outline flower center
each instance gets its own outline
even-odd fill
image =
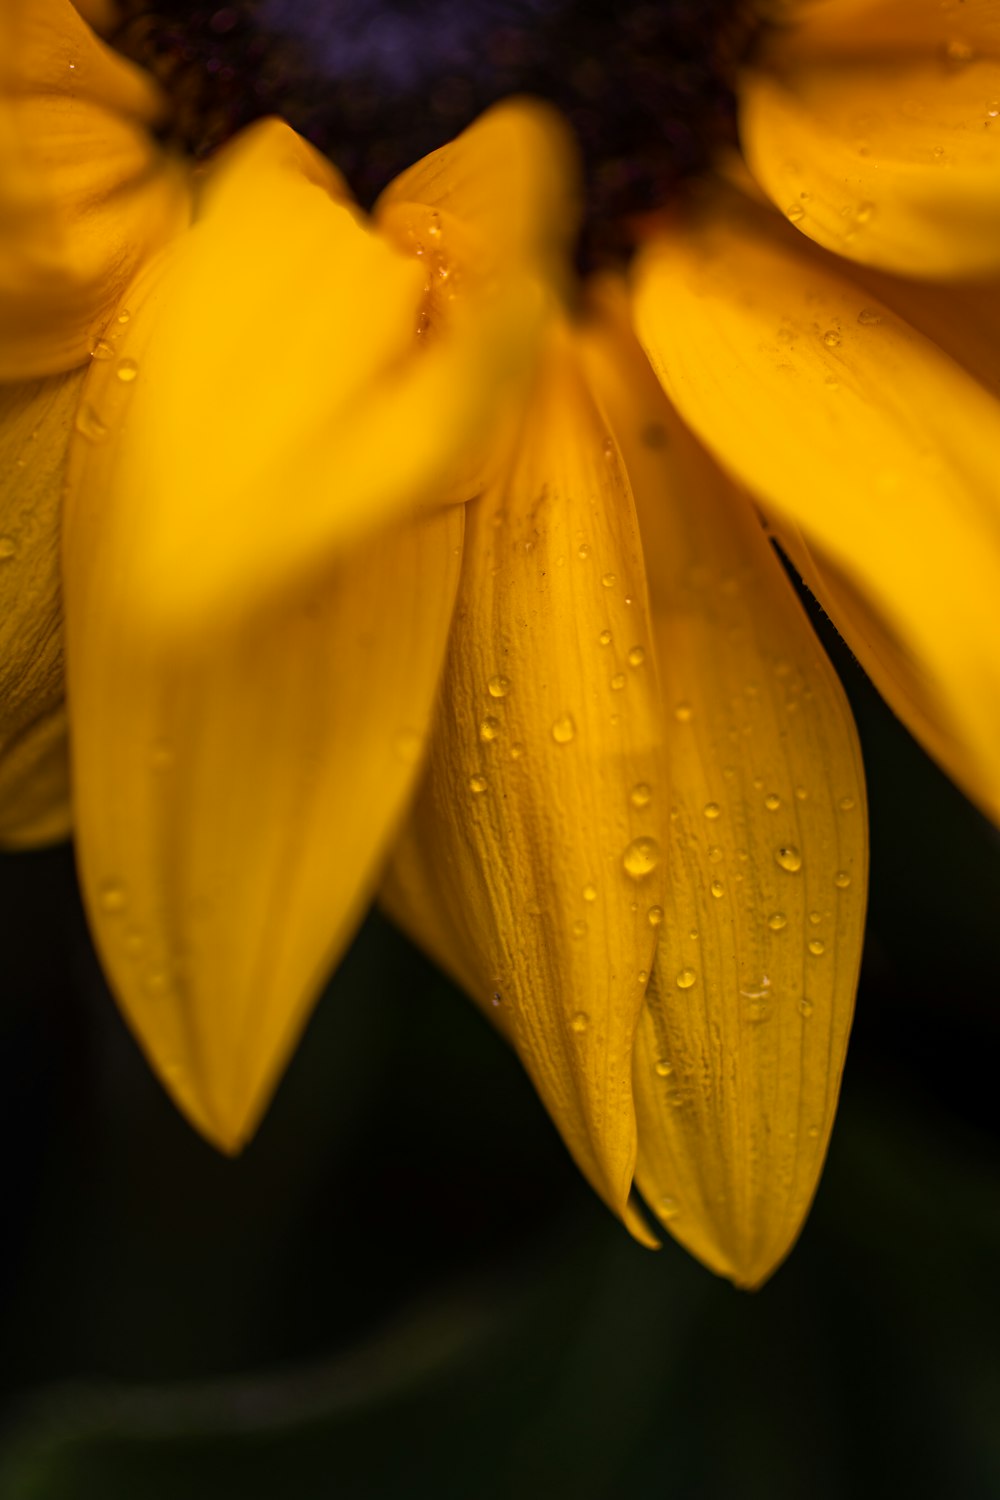
[[[490,104],[513,94],[532,94],[552,101],[570,122],[583,154],[589,258],[604,259],[628,247],[628,219],[666,204],[681,180],[704,169],[716,147],[733,136],[732,74],[752,31],[749,0],[466,0],[246,0],[215,9],[174,0],[124,0],[114,45],[158,76],[174,103],[171,138],[196,157],[206,156],[243,125],[263,115],[278,114],[340,167],[360,202],[368,206],[399,171],[454,137]]]

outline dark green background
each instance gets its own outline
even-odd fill
[[[220,1159],[189,1131],[153,1083],[104,988],[85,933],[67,849],[2,860],[2,1275],[0,1314],[5,1423],[0,1442],[2,1500],[286,1500],[534,1497],[765,1500],[898,1494],[972,1500],[1000,1497],[1000,1179],[998,1141],[1000,847],[993,832],[920,754],[841,651],[864,743],[872,803],[873,885],[866,959],[840,1117],[814,1213],[792,1258],[761,1294],[745,1296],[714,1279],[670,1243],[657,1255],[636,1247],[580,1180],[515,1061],[468,1004],[378,916],[372,916],[325,996],[257,1139],[238,1162]]]

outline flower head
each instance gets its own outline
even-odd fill
[[[67,89],[74,127],[42,158],[92,187],[80,150],[92,109],[104,109],[101,140],[127,131],[115,186],[63,199],[42,173],[43,216],[19,208],[7,264],[23,266],[24,312],[8,352],[10,376],[72,371],[55,381],[9,391],[0,438],[13,452],[40,443],[2,494],[13,540],[0,811],[13,843],[52,836],[64,825],[60,628],[64,609],[75,841],[91,926],[113,990],[165,1085],[194,1124],[224,1149],[237,1149],[254,1130],[317,993],[379,883],[390,912],[461,983],[516,1049],[584,1175],[640,1240],[659,1226],[742,1286],[763,1282],[794,1243],[818,1181],[834,1117],[857,980],[868,869],[861,751],[845,699],[771,539],[826,606],[888,698],[972,796],[997,815],[996,646],[988,621],[1000,574],[991,468],[1000,417],[988,346],[968,324],[969,292],[925,289],[885,271],[983,271],[987,146],[970,148],[949,178],[919,170],[899,123],[867,147],[880,184],[878,235],[833,169],[839,129],[875,74],[919,91],[942,121],[972,97],[924,9],[912,25],[880,0],[816,0],[759,40],[738,89],[748,160],[765,192],[815,209],[777,213],[755,187],[708,179],[681,193],[655,141],[639,174],[647,188],[591,247],[639,237],[635,264],[578,282],[571,261],[579,197],[573,144],[550,107],[515,99],[394,178],[366,217],[331,163],[280,121],[252,123],[196,170],[150,139],[151,86],[104,50],[65,1],[45,0],[66,39],[58,48],[17,47],[3,97]],[[928,235],[908,265],[903,252],[937,182],[967,205],[963,235]],[[639,46],[630,7],[608,61],[570,71],[584,96]],[[612,150],[582,198],[628,192],[628,173]],[[20,154],[0,140],[7,197],[27,201]],[[798,165],[774,165],[793,112]],[[98,79],[81,92],[64,82],[78,55]],[[976,47],[992,45],[988,12],[969,7]],[[62,524],[62,594],[55,567],[56,525]],[[845,113],[825,110],[832,78]]]

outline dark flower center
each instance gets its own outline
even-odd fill
[[[125,0],[114,45],[157,75],[174,102],[170,136],[196,157],[205,156],[252,119],[279,114],[338,165],[366,207],[399,171],[460,133],[485,107],[512,94],[534,94],[557,105],[574,129],[585,166],[587,259],[604,259],[627,248],[629,218],[666,204],[681,180],[704,169],[716,147],[733,136],[732,73],[752,33],[748,0],[436,0],[247,0],[219,8],[175,0]]]

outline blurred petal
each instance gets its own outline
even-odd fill
[[[591,368],[633,482],[648,572],[668,736],[671,879],[664,903],[656,962],[636,1042],[634,1082],[639,1133],[637,1185],[666,1228],[707,1265],[741,1285],[758,1286],[789,1252],[808,1211],[826,1155],[852,1016],[864,925],[867,866],[865,799],[859,745],[845,697],[747,498],[730,483],[679,421],[620,316],[593,338]]]
[[[86,360],[111,317],[123,291],[144,261],[187,222],[189,210],[186,173],[160,150],[147,129],[161,114],[162,100],[154,84],[98,40],[68,0],[5,0],[0,17],[0,284],[0,380],[23,379],[68,369]]]
[[[23,847],[65,837],[70,823],[63,700],[63,656],[59,561],[59,530],[65,459],[83,375],[77,372],[23,385],[0,385],[0,846]]]
[[[161,1079],[190,1120],[222,1149],[237,1150],[252,1133],[320,989],[360,920],[416,775],[447,638],[461,551],[462,511],[453,509],[380,535],[285,601],[235,612],[205,640],[171,636],[145,608],[128,563],[145,541],[133,494],[116,489],[96,497],[85,489],[70,504],[65,551],[69,697],[73,716],[73,763],[79,868],[90,924],[114,993]]]
[[[1000,405],[980,384],[890,309],[841,276],[834,264],[803,246],[778,220],[719,195],[701,216],[649,243],[637,273],[636,313],[640,335],[669,395],[703,442],[764,502],[778,527],[790,521],[857,606],[836,621],[862,657],[865,637],[876,630],[885,671],[880,683],[894,709],[974,800],[1000,820],[1000,665],[996,649],[996,601],[1000,595],[1000,526],[995,457],[1000,448]],[[869,623],[858,631],[861,607]]]
[[[988,0],[974,0],[958,9],[930,0],[852,0],[801,7],[796,14],[799,24],[774,34],[740,84],[740,134],[751,170],[779,208],[811,239],[849,258],[912,275],[955,278],[998,272],[1000,259],[1000,9]]]
[[[619,455],[587,392],[567,330],[557,324],[503,482],[470,508],[463,576],[427,779],[394,861],[385,895],[390,911],[462,984],[511,1039],[585,1176],[641,1239],[649,1235],[628,1205],[635,1155],[630,1052],[656,937],[646,913],[664,901],[663,858],[653,831],[660,828],[663,788],[657,779],[658,704],[641,555],[631,493]]]
[[[455,467],[503,398],[506,379],[537,339],[538,292],[532,291],[530,314],[510,317],[500,338],[483,337],[516,297],[498,296],[490,314],[475,315],[481,301],[470,292],[450,320],[440,316],[422,339],[426,273],[419,259],[399,252],[363,220],[334,169],[282,124],[270,120],[244,133],[218,160],[199,202],[197,222],[129,292],[127,309],[86,394],[89,485],[139,493],[146,544],[132,565],[146,573],[134,583],[169,630],[201,630],[237,596],[256,599],[323,572],[340,549],[395,517],[447,500]]]

